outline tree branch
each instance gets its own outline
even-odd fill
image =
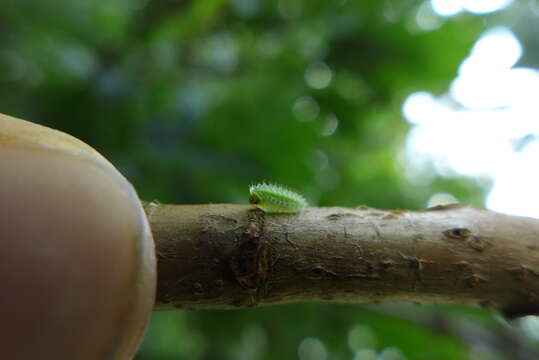
[[[508,317],[539,314],[539,220],[506,215],[474,207],[456,205],[435,207],[422,211],[384,211],[366,207],[350,208],[311,208],[294,215],[268,214],[247,205],[211,205],[183,206],[146,203],[145,207],[155,239],[158,259],[158,285],[156,309],[189,308],[234,308],[305,301],[370,302],[400,301],[426,303],[445,303],[480,306],[499,312]]]

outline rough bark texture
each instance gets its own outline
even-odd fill
[[[470,206],[441,206],[421,211],[384,211],[366,207],[350,208],[308,208],[300,213],[291,215],[267,214],[250,206],[238,205],[210,205],[184,206],[147,203],[145,208],[149,218],[156,243],[158,262],[158,288],[156,309],[189,308],[234,308],[305,301],[360,302],[404,301],[426,303],[446,303],[481,306],[497,311],[508,317],[539,313],[539,220],[506,215]]]

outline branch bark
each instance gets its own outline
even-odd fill
[[[394,302],[445,303],[480,306],[497,311],[509,318],[539,313],[539,220],[502,214],[475,207],[455,205],[434,207],[423,211],[386,211],[366,207],[350,208],[309,208],[296,215],[267,214],[247,205],[207,205],[187,206],[146,203],[145,207],[155,239],[158,259],[158,285],[156,309],[189,308],[233,308],[310,301],[353,302]]]

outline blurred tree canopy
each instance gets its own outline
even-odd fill
[[[134,184],[142,199],[174,203],[247,203],[247,185],[264,180],[285,184],[304,193],[314,206],[354,206],[365,204],[375,207],[421,209],[434,192],[449,192],[462,201],[481,206],[485,190],[471,179],[435,177],[416,184],[405,178],[406,165],[400,157],[409,129],[400,112],[404,97],[417,90],[444,91],[464,57],[485,26],[485,18],[465,13],[451,19],[437,18],[427,3],[410,0],[388,1],[224,0],[104,0],[84,1],[22,0],[5,2],[0,15],[0,112],[37,122],[70,133],[98,149]],[[156,312],[138,359],[377,359],[511,359],[513,346],[533,355],[536,347],[516,338],[486,311],[445,307],[300,304],[238,311]]]

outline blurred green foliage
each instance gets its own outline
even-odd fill
[[[313,205],[353,206],[363,204],[375,207],[421,209],[434,192],[449,192],[464,202],[482,205],[484,191],[473,180],[434,177],[431,182],[411,183],[404,175],[406,165],[399,159],[409,129],[399,110],[406,96],[417,90],[444,92],[460,63],[485,25],[482,17],[464,14],[440,21],[442,26],[427,30],[418,25],[418,15],[429,16],[425,3],[409,0],[390,1],[222,0],[104,0],[84,1],[22,0],[4,2],[0,16],[0,111],[63,130],[94,146],[116,165],[136,187],[142,199],[174,203],[247,203],[247,185],[264,179],[284,184],[303,192]],[[509,332],[486,311],[447,307],[333,305],[327,304],[300,304],[238,311],[156,312],[137,359],[315,359],[368,359],[361,349],[373,348],[381,359],[468,359],[471,350],[475,359],[512,359],[504,342]],[[483,335],[470,337],[474,330]]]

